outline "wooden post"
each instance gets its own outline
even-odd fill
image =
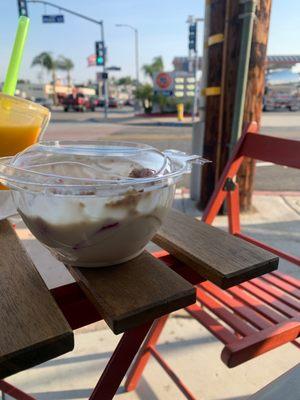
[[[257,122],[260,128],[265,79],[266,55],[270,20],[270,16],[272,0],[259,0],[257,3],[257,9],[256,14],[257,18],[254,25],[249,69],[244,116],[244,125],[249,123],[253,120]],[[238,180],[240,188],[240,205],[241,211],[248,211],[251,209],[251,205],[255,167],[253,160],[247,159],[242,165],[238,176]]]
[[[211,47],[208,52],[208,86],[221,86],[222,97],[218,96],[207,96],[206,121],[203,156],[213,161],[203,169],[202,178],[200,208],[204,208],[213,192],[215,184],[222,172],[229,156],[235,94],[237,83],[238,64],[240,48],[240,42],[242,27],[242,20],[239,16],[243,10],[243,5],[236,0],[221,1],[212,2],[211,17],[211,35],[225,31],[225,42]],[[272,0],[257,0],[257,8],[252,41],[244,117],[244,125],[254,120],[260,123],[264,86],[264,77],[271,4]],[[241,211],[250,210],[253,184],[254,168],[253,163],[246,160],[242,167],[238,179],[240,187]],[[225,52],[222,58],[222,47]],[[218,19],[222,17],[223,23]],[[225,25],[225,14],[227,21]]]
[[[206,165],[203,169],[201,183],[201,195],[199,204],[200,208],[204,208],[208,201],[214,189],[215,181],[215,171],[217,151],[216,143],[217,139],[220,102],[220,93],[222,69],[222,51],[223,43],[220,42],[208,47],[208,55],[207,90],[205,118],[205,130],[203,148],[203,156],[213,162]],[[224,20],[226,0],[212,0],[210,6],[209,37],[215,35],[224,33],[225,19]]]

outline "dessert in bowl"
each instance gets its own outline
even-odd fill
[[[97,267],[119,264],[135,257],[140,254],[159,228],[173,200],[176,184],[184,174],[190,171],[191,162],[205,163],[199,156],[189,156],[184,153],[171,150],[160,152],[155,148],[141,144],[103,141],[84,141],[78,142],[70,141],[39,142],[13,157],[0,158],[0,181],[11,189],[13,199],[17,209],[27,226],[37,239],[49,248],[57,258],[67,264],[78,266]]]

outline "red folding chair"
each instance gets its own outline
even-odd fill
[[[229,367],[234,367],[268,351],[289,342],[300,348],[300,344],[296,340],[300,333],[300,280],[277,270],[224,291],[208,281],[202,283],[197,286],[197,303],[184,309],[225,345],[221,355],[223,362]],[[234,179],[245,157],[300,169],[300,141],[271,137],[257,133],[257,123],[251,123],[240,138],[204,213],[203,220],[210,225],[218,213],[224,201],[227,200],[229,228],[230,233],[272,252],[286,260],[300,266],[300,258],[286,253],[241,233],[238,186]],[[125,387],[129,391],[135,389],[150,356],[154,357],[168,374],[188,400],[197,400],[169,366],[156,349],[156,345],[168,317],[164,317],[156,322],[153,326],[129,372]],[[174,263],[176,260],[165,252],[155,254],[168,263]]]

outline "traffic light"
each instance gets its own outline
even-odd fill
[[[197,25],[198,24],[194,23],[189,26],[189,49],[192,50],[196,51],[197,47]]]
[[[105,65],[105,51],[104,42],[102,41],[97,41],[95,42],[95,46],[96,52],[95,50],[96,56],[96,65],[103,66]]]
[[[19,16],[26,16],[28,17],[27,0],[18,0],[18,6],[19,12]]]

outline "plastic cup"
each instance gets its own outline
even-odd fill
[[[50,113],[48,109],[42,106],[27,100],[21,98],[5,95],[0,92],[0,157],[13,156],[41,139],[50,118]],[[4,189],[3,185],[0,189]]]

